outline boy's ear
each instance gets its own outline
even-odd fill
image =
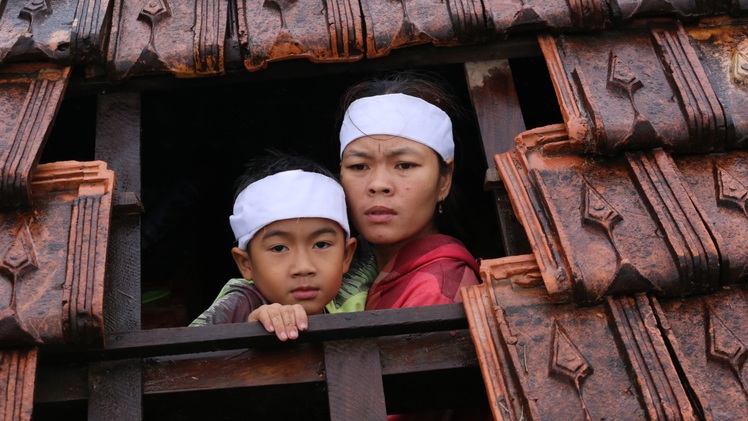
[[[343,265],[343,273],[345,273],[349,270],[352,260],[357,244],[357,238],[351,238],[346,241],[345,245]]]
[[[252,275],[251,260],[248,251],[242,249],[238,247],[233,247],[231,251],[232,255],[237,266],[243,277],[248,280],[252,280]]]

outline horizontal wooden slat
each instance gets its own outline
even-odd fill
[[[301,344],[297,346],[269,349],[253,349],[222,351],[214,353],[196,354],[148,360],[144,367],[144,393],[148,394],[263,386],[324,381],[323,356],[320,344]]]
[[[324,381],[324,360],[320,343],[281,343],[276,340],[276,347],[256,349],[242,349],[146,359],[143,368],[143,390],[146,395],[156,394],[308,383]],[[457,369],[477,370],[477,359],[468,330],[456,330],[385,337],[378,339],[383,376],[387,377],[401,375],[415,375]],[[35,403],[49,403],[88,399],[86,376],[87,362],[69,363],[42,364],[38,371],[38,387],[35,397]]]
[[[188,327],[111,333],[106,336],[106,348],[93,350],[54,349],[46,348],[45,361],[97,361],[185,354],[233,349],[278,346],[278,341],[274,334],[267,333],[259,323],[241,323],[192,328]],[[417,333],[468,328],[462,303],[438,306],[310,316],[308,330],[302,333],[295,343],[300,343]]]

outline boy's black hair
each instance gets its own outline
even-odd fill
[[[272,175],[282,172],[296,170],[317,173],[327,176],[338,182],[336,177],[329,170],[319,163],[308,158],[279,152],[270,152],[269,154],[251,159],[247,164],[244,172],[236,181],[236,188],[234,196],[234,202],[238,196],[246,187],[255,182]]]

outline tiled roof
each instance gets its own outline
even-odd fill
[[[6,302],[0,312],[0,337],[9,347],[103,342],[104,272],[113,199],[137,209],[138,198],[113,196],[114,172],[102,162],[37,164],[74,65],[114,81],[160,74],[188,77],[220,76],[229,71],[264,71],[270,61],[302,59],[318,63],[350,62],[387,56],[393,50],[421,44],[445,47],[510,40],[520,34],[536,35],[553,84],[564,123],[524,131],[522,118],[510,123],[512,109],[518,110],[507,63],[466,66],[486,152],[492,155],[507,199],[532,248],[532,254],[482,261],[483,284],[461,291],[494,416],[498,419],[620,418],[625,419],[733,419],[747,408],[744,364],[748,356],[746,323],[748,264],[748,108],[748,30],[740,18],[748,9],[748,1],[666,0],[407,0],[315,1],[297,0],[77,0],[0,0],[0,134],[0,202],[5,254],[0,262]],[[19,390],[16,396],[8,395],[5,415],[27,420],[31,417],[37,351],[2,350],[0,372],[20,372],[0,384],[0,392]],[[110,130],[132,129],[131,144],[140,142],[137,112]],[[509,143],[517,135],[510,151],[487,147]],[[119,137],[104,134],[101,139],[117,144]],[[138,102],[125,98],[125,107],[139,108]]]
[[[243,67],[250,71],[263,69],[268,62],[300,58],[318,62],[347,62],[385,56],[395,49],[429,43],[438,46],[474,44],[542,30],[558,33],[597,31],[626,25],[638,17],[673,17],[687,21],[706,16],[738,15],[748,8],[743,2],[671,1],[560,0],[464,1],[409,0],[404,2],[387,0],[344,1],[280,0],[199,0],[187,1],[165,0],[132,1],[122,0],[9,0],[0,11],[0,62],[49,61],[64,64],[84,64],[105,66],[107,77],[116,80],[152,74],[166,73],[182,77],[221,75],[228,69]]]

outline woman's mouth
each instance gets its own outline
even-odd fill
[[[370,208],[364,212],[364,215],[367,220],[374,223],[382,223],[391,221],[397,214],[395,211],[389,208],[380,206],[377,206]]]
[[[306,286],[302,286],[304,287],[299,287],[291,291],[291,295],[298,300],[310,300],[315,298],[319,294],[319,289],[312,287]]]

